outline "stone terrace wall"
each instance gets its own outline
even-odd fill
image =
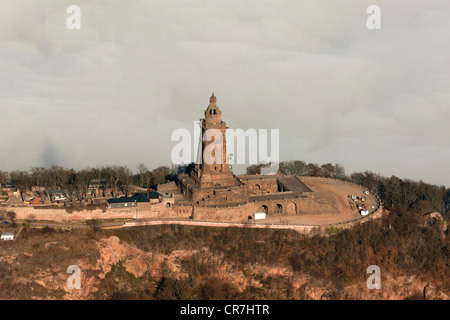
[[[211,220],[239,222],[244,220],[248,220],[248,216],[252,216],[253,212],[251,204],[240,205],[223,207],[206,207],[196,206],[194,209],[194,220]]]
[[[15,212],[17,216],[17,219],[27,219],[33,216],[35,220],[60,221],[80,220],[95,219],[103,219],[126,218],[134,218],[136,215],[136,209],[109,209],[105,211],[98,209],[90,211],[86,210],[75,212],[69,213],[64,209],[43,209],[36,209],[32,207],[25,207],[15,208],[15,207],[10,210]]]
[[[192,214],[192,206],[188,205],[168,204],[164,202],[151,205],[148,209],[144,210],[137,208],[122,208],[112,209],[110,208],[105,211],[99,209],[90,211],[86,210],[69,213],[64,209],[36,209],[32,207],[12,207],[8,209],[15,212],[18,219],[28,219],[32,214],[36,220],[58,221],[59,222],[63,221],[97,219],[113,219],[128,218],[135,219],[137,214],[138,219],[159,218],[189,218]],[[195,206],[194,211],[194,218],[196,221],[209,220],[216,220],[232,222],[238,222],[247,221],[250,216],[259,209],[261,202],[253,203],[252,202],[245,204],[213,207],[199,206]],[[296,225],[286,226],[283,228],[298,228],[310,231],[315,230],[325,230],[330,227],[335,227],[348,228],[363,222],[381,217],[383,213],[381,202],[376,195],[372,194],[375,198],[378,204],[375,210],[365,217],[360,217],[350,221],[344,221],[340,223],[316,226]],[[306,198],[296,199],[281,200],[282,203],[297,202],[300,215],[303,210],[302,205],[307,205],[310,199]],[[277,228],[279,225],[266,225],[266,227]],[[322,180],[328,180],[325,178],[319,178]],[[348,183],[361,188],[363,187]],[[281,201],[272,201],[276,203]]]
[[[138,207],[130,208],[119,208],[113,209],[109,208],[105,211],[100,209],[90,210],[74,211],[70,213],[64,209],[50,208],[35,209],[34,207],[12,207],[7,210],[16,212],[17,219],[27,219],[33,215],[35,220],[60,221],[82,220],[95,219],[107,219],[134,218],[138,217],[139,219],[165,217],[176,217],[171,207],[168,207],[166,203],[152,204],[148,209],[143,210]]]

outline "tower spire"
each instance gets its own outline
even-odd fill
[[[215,97],[214,92],[212,92],[212,96],[210,98],[210,104],[215,104],[217,100],[216,95]]]

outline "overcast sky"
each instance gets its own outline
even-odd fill
[[[201,118],[214,90],[224,120],[230,128],[280,128],[280,160],[303,160],[320,164],[330,162],[344,165],[347,173],[369,170],[387,176],[391,175],[450,186],[450,2],[446,0],[292,1],[237,0],[160,1],[2,0],[0,11],[0,170],[29,169],[33,166],[48,166],[55,164],[77,169],[110,164],[126,165],[134,171],[138,163],[143,162],[151,169],[161,165],[171,165],[170,153],[176,143],[170,141],[171,132],[179,127],[193,131],[193,121]],[[381,7],[381,31],[366,28],[367,6],[375,3]],[[81,8],[81,30],[67,30],[67,6],[75,4]]]

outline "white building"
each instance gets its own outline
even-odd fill
[[[14,232],[3,232],[1,233],[0,234],[0,240],[14,240]]]
[[[254,213],[254,219],[257,220],[262,219],[266,219],[266,213],[262,212],[258,212]]]

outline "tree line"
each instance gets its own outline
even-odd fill
[[[143,188],[155,189],[158,184],[176,180],[177,175],[181,173],[189,173],[195,164],[171,166],[173,167],[161,166],[151,170],[144,164],[139,163],[134,173],[126,166],[115,165],[92,168],[87,168],[80,170],[68,169],[55,165],[48,168],[42,167],[33,167],[29,170],[17,170],[9,172],[0,171],[0,183],[4,184],[8,183],[16,185],[22,190],[30,190],[32,186],[51,188],[57,187],[71,191],[74,195],[81,195],[87,192],[90,180],[100,180],[104,182],[103,190],[110,189],[113,197],[117,196],[119,190],[128,196],[130,184]],[[402,179],[396,176],[385,177],[371,171],[357,172],[347,175],[343,166],[339,164],[328,163],[321,165],[298,160],[279,162],[279,172],[287,175],[308,176],[331,178],[354,183],[362,186],[378,196],[382,201],[385,207],[401,209],[412,209],[422,213],[434,211],[440,212],[448,216],[450,212],[450,190],[443,186],[438,186],[419,181],[414,181],[407,179]],[[246,174],[260,174],[263,164],[250,165],[246,170]]]
[[[142,188],[153,189],[159,184],[175,180],[177,175],[185,171],[188,166],[173,166],[170,168],[165,166],[161,166],[151,170],[144,164],[138,164],[135,172],[133,172],[126,166],[114,165],[91,168],[87,168],[80,170],[68,169],[61,166],[53,165],[49,168],[43,167],[33,167],[29,170],[17,170],[9,172],[4,171],[0,171],[0,184],[12,184],[25,191],[30,190],[34,186],[48,188],[58,188],[65,189],[79,195],[87,192],[90,182],[95,181],[102,184],[103,189],[109,188],[115,198],[119,190],[128,195],[130,185],[134,185]]]
[[[319,165],[316,163],[307,163],[304,161],[296,160],[291,161],[283,161],[279,163],[279,172],[287,175],[306,176],[323,177],[327,178],[344,179],[346,178],[345,169],[342,165],[338,164],[333,164],[329,163],[321,165]],[[251,165],[246,168],[246,173],[250,175],[255,174],[261,174],[261,168],[268,166],[264,164],[254,164],[256,165]]]

